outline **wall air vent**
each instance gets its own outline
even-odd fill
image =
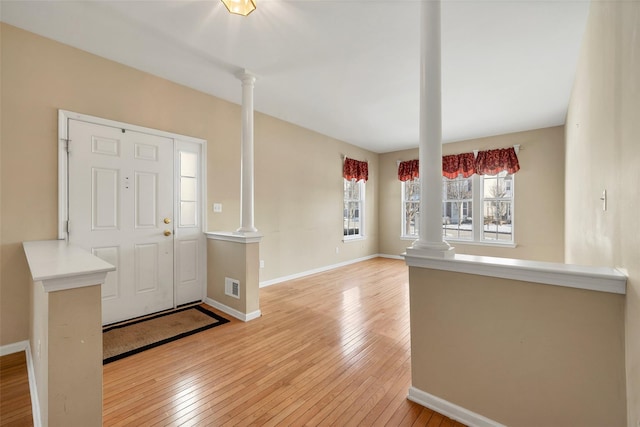
[[[225,278],[225,294],[239,299],[240,297],[240,284],[239,280],[226,277]]]

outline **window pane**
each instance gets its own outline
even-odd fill
[[[456,200],[471,199],[472,197],[472,183],[471,179],[458,178],[451,180],[445,178],[445,199],[451,200],[452,199]]]
[[[409,181],[405,182],[405,186],[406,190],[405,192],[406,196],[405,196],[407,200],[415,201],[419,201],[420,192],[420,188],[419,183],[417,180],[412,180],[414,181]]]
[[[361,236],[363,227],[362,213],[361,211],[363,204],[362,196],[364,196],[363,192],[364,182],[360,182],[343,180],[344,184],[343,232],[344,236]]]
[[[181,177],[180,180],[180,197],[181,201],[196,201],[196,194],[197,182],[195,178]]]
[[[484,215],[483,238],[485,240],[502,241],[512,241],[513,237],[511,206],[511,202],[494,200],[495,201],[484,201]]]
[[[469,240],[473,240],[473,225],[471,215],[472,205],[472,201],[455,201],[451,202],[443,202],[443,229],[444,237],[448,238]]]
[[[180,154],[180,176],[195,177],[197,176],[198,157],[196,153],[181,151]]]
[[[485,199],[508,198],[512,197],[511,191],[512,177],[504,171],[495,176],[484,176],[484,192],[483,196]]]
[[[406,202],[404,212],[405,210],[404,227],[403,233],[407,236],[418,236],[419,212],[419,203],[413,202]]]
[[[418,178],[411,180],[402,182],[402,192],[403,196],[402,207],[402,237],[418,237],[419,231],[419,210],[420,206],[419,202],[420,198],[420,183]]]
[[[180,202],[180,226],[184,227],[185,226],[197,226],[196,206],[196,202]]]
[[[467,178],[459,177],[455,179],[443,178],[443,212],[442,216],[443,234],[445,238],[469,240],[473,240],[472,202],[473,196],[473,181],[471,177]]]
[[[482,240],[510,242],[513,241],[513,226],[512,222],[513,194],[513,176],[504,171],[495,176],[487,176],[483,177],[483,194],[484,198],[483,207],[483,227]]]
[[[353,200],[359,200],[360,198],[360,196],[359,191],[360,187],[357,182],[352,180],[351,183],[351,194],[350,198]]]

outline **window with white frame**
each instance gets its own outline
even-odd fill
[[[503,171],[498,174],[493,176],[486,175],[481,177],[482,181],[482,213],[483,225],[481,238],[483,241],[502,242],[513,242],[513,202],[514,176]]]
[[[442,219],[443,235],[446,240],[455,240],[488,243],[501,243],[506,244],[514,242],[513,226],[514,188],[514,176],[504,171],[496,175],[476,175],[466,178],[459,176],[454,179],[442,178]],[[416,179],[402,182],[402,238],[417,238],[419,233],[419,220],[420,180]]]
[[[411,238],[417,237],[419,233],[419,219],[420,197],[420,187],[419,178],[416,178],[402,182],[402,237]]]
[[[344,186],[343,224],[343,234],[345,240],[364,237],[364,212],[365,184],[364,180],[357,181],[354,179],[348,180],[343,178]]]
[[[466,178],[459,176],[453,179],[448,179],[443,177],[443,200],[442,207],[443,211],[442,215],[443,235],[445,239],[469,240],[473,240],[473,195],[474,183],[473,176]]]

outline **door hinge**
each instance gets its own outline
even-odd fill
[[[69,224],[69,222],[67,219],[65,226],[65,230],[68,235],[70,230]]]
[[[64,148],[68,154],[70,151],[70,139],[67,139],[61,138],[61,142],[62,140],[64,144]]]

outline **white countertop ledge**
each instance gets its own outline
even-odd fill
[[[64,290],[94,285],[103,285],[108,271],[115,271],[115,267],[85,250],[68,244],[65,240],[49,240],[45,241],[37,241],[23,242],[23,246],[34,283],[42,281],[44,288],[47,292]]]
[[[259,243],[263,236],[260,232],[250,233],[228,232],[223,231],[216,231],[212,232],[205,232],[207,239],[213,240],[217,240],[233,242],[246,244],[251,243]]]
[[[449,259],[422,257],[405,253],[403,255],[408,266],[465,273],[545,284],[620,294],[626,294],[626,286],[627,276],[615,268],[587,266],[515,259],[457,254],[453,258]]]

